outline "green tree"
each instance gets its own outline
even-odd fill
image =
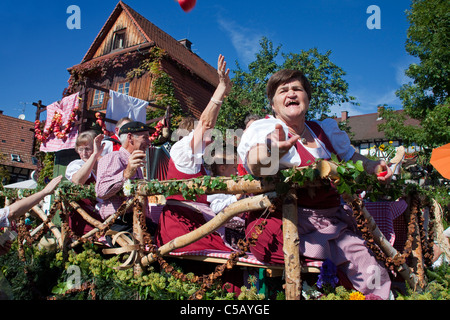
[[[260,42],[261,49],[256,55],[256,60],[252,62],[248,65],[248,71],[243,70],[239,63],[236,60],[236,70],[233,71],[234,77],[231,79],[233,84],[232,89],[226,101],[222,107],[215,127],[220,130],[244,128],[244,122],[246,115],[251,113],[261,115],[261,116],[266,114],[271,111],[266,109],[268,101],[265,95],[265,89],[269,76],[280,69],[275,60],[279,53],[281,46],[274,48],[273,43],[264,37]]]
[[[403,86],[395,93],[401,99],[406,116],[422,121],[420,127],[412,127],[405,124],[405,117],[388,109],[382,116],[388,121],[378,128],[384,130],[389,139],[400,138],[407,144],[416,143],[423,146],[434,147],[450,142],[450,102],[449,97],[450,83],[449,79],[450,73],[450,52],[449,48],[450,38],[450,12],[447,0],[413,0],[411,8],[407,13],[407,17],[410,24],[407,34],[406,51],[411,55],[419,59],[419,63],[412,63],[404,73],[413,80]]]
[[[281,49],[281,45],[275,48],[270,40],[264,37],[260,40],[261,49],[256,55],[256,59],[248,65],[248,71],[243,70],[236,61],[237,68],[232,79],[233,85],[231,92],[222,108],[215,127],[221,130],[243,128],[245,116],[251,113],[263,116],[272,112],[266,95],[266,85],[270,76],[277,71],[285,68],[301,70],[310,80],[312,87],[312,96],[308,118],[321,118],[329,112],[332,105],[339,105],[346,102],[354,103],[355,98],[348,95],[348,83],[343,79],[345,72],[330,60],[331,51],[322,54],[315,48],[297,53],[280,54],[283,59],[281,65],[276,62]]]

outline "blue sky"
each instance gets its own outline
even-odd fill
[[[394,93],[407,80],[403,71],[415,60],[405,52],[406,33],[408,26],[405,11],[410,8],[410,0],[282,0],[278,1],[230,0],[198,0],[194,9],[187,13],[183,12],[175,0],[125,0],[124,2],[177,40],[187,38],[193,42],[193,51],[215,68],[219,54],[224,54],[231,69],[235,68],[235,60],[244,68],[254,59],[255,53],[259,51],[259,42],[264,35],[276,46],[280,45],[283,53],[295,53],[315,47],[322,53],[332,50],[331,60],[346,72],[345,80],[349,83],[349,91],[361,105],[357,107],[347,105],[332,107],[332,113],[339,115],[343,109],[354,115],[376,112],[376,106],[385,103],[398,110],[402,106]],[[40,100],[46,105],[60,99],[69,77],[67,68],[79,63],[118,2],[118,0],[22,1],[3,0],[0,16],[4,31],[0,53],[0,65],[2,72],[0,79],[0,108],[6,115],[15,117],[24,112],[27,120],[34,121],[36,108],[31,103]],[[68,29],[66,23],[71,14],[66,11],[70,5],[77,5],[81,11],[81,29]],[[380,7],[381,29],[368,29],[366,23],[372,13],[365,12],[371,4]]]

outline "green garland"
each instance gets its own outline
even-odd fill
[[[62,252],[56,253],[47,257],[44,251],[34,251],[33,247],[28,248],[28,254],[34,255],[33,259],[36,263],[27,267],[27,272],[20,276],[18,272],[14,272],[18,266],[10,263],[1,264],[3,273],[14,287],[14,291],[27,293],[36,292],[36,288],[45,296],[54,295],[58,298],[66,299],[75,298],[88,299],[94,290],[98,299],[132,299],[137,297],[141,299],[186,299],[198,289],[198,285],[188,282],[183,282],[168,274],[151,269],[137,277],[133,275],[132,269],[117,271],[113,268],[120,263],[117,256],[106,260],[91,247],[85,247],[81,253],[76,254],[70,250],[68,259],[62,259]],[[205,194],[205,190],[225,190],[227,186],[225,177],[204,176],[186,181],[173,180],[165,181],[152,180],[145,183],[141,180],[127,182],[130,189],[126,192],[135,193],[138,187],[145,185],[149,194],[162,194],[166,196],[181,193],[185,198],[190,199],[194,198],[198,195]],[[361,163],[343,162],[338,162],[339,182],[335,185],[340,192],[348,192],[352,194],[360,190],[367,190],[375,197],[382,195],[386,196],[388,190],[394,199],[397,194],[405,194],[405,187],[400,183],[393,183],[389,188],[377,182],[376,177],[365,174]],[[290,188],[294,184],[302,186],[317,179],[319,174],[313,162],[309,167],[299,170],[292,168],[280,171],[277,176],[264,178],[264,180],[275,183],[278,194],[285,188]],[[55,194],[64,199],[77,200],[87,198],[95,198],[95,185],[78,186],[66,181],[62,181]],[[66,281],[68,276],[67,269],[69,265],[76,265],[81,268],[83,281],[90,282],[93,286],[87,286],[91,292],[81,291],[68,294]],[[439,278],[439,288],[432,287],[439,295],[426,293],[432,298],[438,299],[443,298],[449,299],[448,276]],[[233,299],[228,295],[221,290],[213,290],[206,293],[205,299]],[[249,174],[243,177],[232,176],[231,179],[236,182],[243,180],[252,181],[257,179]],[[13,258],[13,252],[0,258],[0,263]],[[27,295],[14,298],[32,299],[43,298],[42,296],[33,296]],[[45,275],[47,270],[53,271],[51,280]],[[258,298],[251,294],[253,288],[249,291],[248,298],[254,299]],[[9,192],[17,194],[17,190],[7,190]],[[36,191],[27,189],[26,193],[31,193]],[[31,277],[38,280],[30,282]],[[111,291],[111,282],[115,289]],[[17,290],[22,285],[23,290]],[[412,186],[419,190],[419,186]],[[25,266],[21,264],[19,270]],[[14,254],[15,260],[18,254]]]

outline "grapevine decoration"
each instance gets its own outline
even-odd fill
[[[104,222],[94,221],[94,231],[82,236],[76,236],[69,228],[68,219],[70,210],[83,210],[75,203],[81,199],[95,199],[95,185],[79,186],[68,183],[61,183],[55,193],[56,198],[50,211],[50,216],[43,222],[50,221],[57,211],[61,217],[61,231],[65,236],[76,240],[69,246],[73,248],[80,243],[92,243],[106,234],[117,219],[133,208],[138,218],[137,223],[141,234],[136,247],[140,257],[135,263],[139,263],[144,267],[148,265],[142,262],[150,256],[158,263],[164,271],[177,279],[198,284],[200,288],[189,299],[202,299],[206,291],[214,286],[225,270],[233,268],[240,257],[244,257],[264,229],[265,219],[260,223],[246,239],[238,241],[238,250],[232,253],[226,262],[216,267],[212,274],[200,276],[189,276],[177,270],[165,260],[160,248],[154,244],[153,239],[146,226],[142,200],[148,196],[160,194],[166,197],[180,193],[187,199],[195,199],[198,195],[220,193],[250,193],[263,195],[271,192],[276,195],[271,201],[271,205],[264,207],[269,214],[281,205],[280,197],[290,188],[311,188],[332,182],[352,209],[358,228],[361,232],[368,248],[372,250],[378,259],[384,263],[388,269],[393,271],[406,262],[411,255],[414,241],[422,243],[426,265],[430,263],[432,244],[430,240],[431,232],[425,233],[421,211],[422,203],[416,193],[411,192],[410,217],[408,228],[408,237],[403,252],[393,256],[386,254],[375,239],[372,226],[364,214],[364,202],[354,195],[361,190],[368,190],[370,195],[375,196],[393,197],[406,191],[404,186],[393,184],[391,190],[372,181],[364,171],[361,163],[340,162],[334,161],[317,161],[306,167],[282,170],[277,176],[258,179],[251,175],[226,177],[215,177],[207,176],[191,179],[158,181],[130,180],[125,183],[121,195],[129,197],[115,213]],[[22,221],[18,226],[19,240],[20,246],[31,245],[49,228],[42,228],[43,231],[32,236]],[[369,191],[365,184],[370,183]],[[86,285],[84,289],[93,288]]]

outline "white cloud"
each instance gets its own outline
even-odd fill
[[[227,33],[231,40],[233,46],[242,62],[242,64],[247,65],[251,62],[255,60],[255,55],[260,49],[260,41],[263,36],[263,34],[255,30],[239,25],[234,21],[230,20],[226,20],[219,16],[218,21],[219,26]]]
[[[330,115],[336,114],[339,118],[342,111],[348,111],[350,115],[359,115],[377,112],[377,106],[385,104],[389,107],[391,107],[397,110],[402,108],[402,102],[396,95],[396,91],[401,88],[401,86],[413,80],[405,75],[405,71],[411,64],[419,62],[417,58],[410,56],[404,56],[401,60],[393,62],[389,71],[393,79],[396,80],[391,83],[376,89],[372,88],[362,87],[362,84],[356,84],[360,87],[352,91],[348,94],[355,97],[357,102],[361,105],[355,106],[348,103],[338,106],[333,106],[332,105]]]
[[[412,79],[405,74],[405,72],[409,67],[412,63],[417,63],[417,59],[410,57],[399,63],[393,65],[393,66],[395,70],[395,77],[396,81],[400,88],[403,85],[412,81]]]
[[[353,105],[349,103],[345,103],[339,106],[339,105],[332,106],[329,115],[335,115],[340,118],[342,111],[347,111],[350,116],[360,115],[372,113],[377,113],[377,106],[385,104],[389,107],[393,107],[395,109],[401,109],[401,102],[395,93],[397,89],[393,89],[383,92],[378,92],[380,93],[364,90],[356,92],[351,92],[350,95],[354,96],[356,100],[360,105]]]

